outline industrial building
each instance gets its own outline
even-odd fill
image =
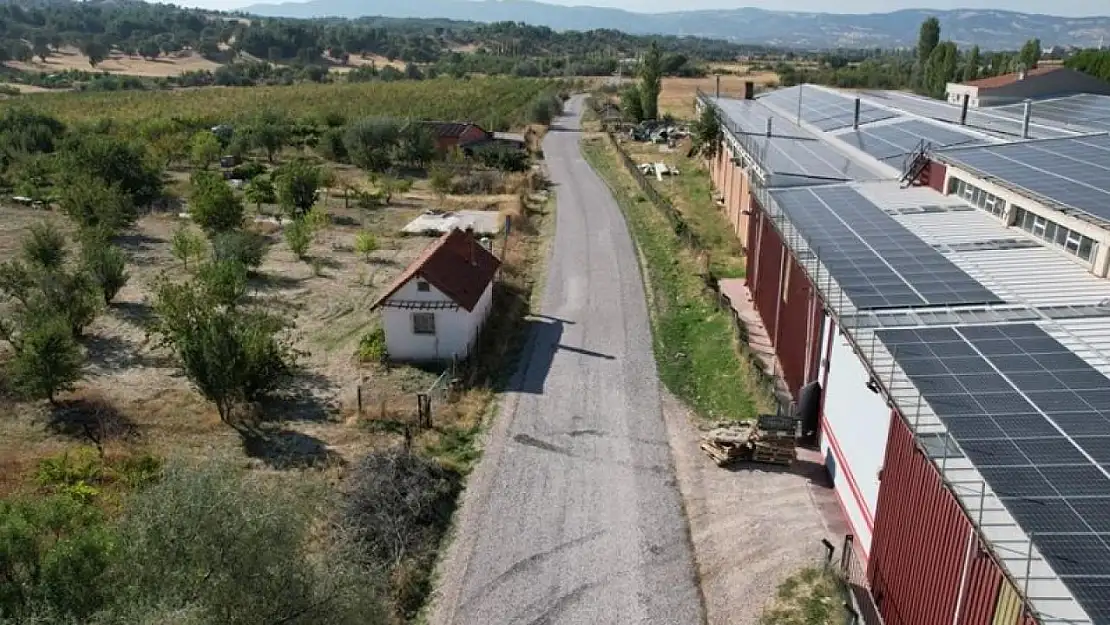
[[[698,107],[713,107],[722,122],[723,140],[710,169],[723,211],[746,249],[748,291],[773,343],[784,379],[795,400],[819,388],[818,442],[885,625],[1110,625],[1110,133],[1110,97],[1086,94],[993,108],[960,106],[896,92],[850,92],[805,85],[735,99],[699,94]]]

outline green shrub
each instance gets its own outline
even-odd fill
[[[99,237],[91,237],[84,242],[82,253],[84,268],[102,295],[105,304],[109,304],[127,282],[130,277],[126,270],[126,256],[120,248]]]
[[[313,232],[310,226],[303,219],[297,219],[284,227],[284,239],[298,259],[304,260],[307,256],[308,249],[312,241]]]
[[[269,242],[267,238],[259,233],[240,230],[233,230],[216,234],[212,238],[213,256],[216,261],[234,261],[249,269],[256,269],[261,265],[268,250]]]
[[[267,169],[264,164],[254,161],[249,161],[236,166],[231,171],[231,178],[238,179],[246,181],[250,181],[257,177],[266,173]]]
[[[384,358],[386,354],[386,346],[384,328],[378,327],[361,336],[358,349],[358,357],[361,362],[381,362]]]

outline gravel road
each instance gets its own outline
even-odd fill
[[[439,568],[440,582],[429,618],[434,625],[632,625],[697,625],[705,621],[690,540],[662,413],[647,310],[636,254],[621,214],[610,192],[580,155],[578,121],[584,98],[575,96],[544,141],[544,152],[557,197],[556,230],[542,302],[543,315],[536,317],[522,366],[488,437],[484,458],[470,479],[450,550]]]

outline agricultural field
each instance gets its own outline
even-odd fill
[[[350,118],[374,116],[446,120],[470,120],[494,126],[518,127],[527,121],[527,105],[540,94],[553,88],[553,83],[547,79],[475,78],[461,81],[444,78],[435,80],[362,83],[306,84],[285,86],[209,88],[151,92],[143,91],[132,92],[35,94],[33,99],[22,99],[18,102],[68,123],[96,120],[110,120],[126,127],[154,119],[204,119],[216,124],[249,117],[261,110],[279,111],[290,117],[322,116],[335,113]]]
[[[700,78],[663,77],[662,88],[659,100],[659,108],[662,113],[668,113],[680,119],[689,119],[694,117],[695,113],[693,104],[698,88],[707,93],[713,93],[716,87],[716,77],[712,75]],[[744,81],[755,81],[757,88],[778,85],[778,75],[773,72],[761,72],[749,73],[745,71],[737,74],[725,74],[720,76],[720,87],[722,96],[743,97]]]
[[[37,57],[28,62],[8,61],[4,65],[22,71],[44,73],[53,73],[71,70],[106,72],[110,74],[126,75],[151,78],[177,76],[190,71],[213,71],[221,66],[218,63],[208,60],[193,52],[184,52],[152,59],[144,59],[137,56],[129,57],[116,50],[94,68],[90,65],[88,57],[72,46],[65,46],[48,54],[45,63]]]
[[[0,126],[24,132],[33,153],[5,160],[0,194],[0,403],[0,527],[17,527],[42,550],[23,553],[30,566],[0,564],[1,580],[54,557],[92,570],[85,583],[115,589],[79,602],[56,596],[47,603],[83,623],[176,622],[186,612],[196,622],[413,623],[431,587],[430,576],[463,479],[479,456],[478,442],[493,398],[523,343],[523,323],[540,267],[553,204],[537,156],[437,154],[428,132],[385,116],[504,117],[524,123],[557,110],[554,82],[477,80],[353,85],[363,101],[336,100],[328,86],[253,89],[230,105],[219,98],[233,89],[176,93],[181,115],[241,116],[238,166],[219,162],[229,146],[204,124],[165,136],[185,149],[160,153],[147,135],[108,124],[78,124],[106,117],[123,123],[158,122],[173,108],[157,94],[100,94],[95,112],[80,114],[81,94],[32,96],[50,107],[0,109]],[[407,222],[429,210],[492,210],[512,219],[512,235],[494,242],[503,262],[490,318],[475,357],[455,369],[385,364],[380,321],[370,304],[435,238],[399,232]],[[190,520],[171,532],[212,531],[185,539],[198,550],[179,561],[147,543],[121,538],[143,529],[167,505]],[[241,548],[253,580],[235,590],[183,589],[214,566],[206,557]],[[28,594],[0,594],[0,623],[34,621],[38,593],[50,593],[51,576],[19,578]],[[139,572],[108,547],[118,541],[151,550],[124,556],[170,570]],[[314,139],[293,141],[294,114],[313,119],[331,114],[333,124],[307,128]],[[254,600],[272,609],[270,621],[231,618],[228,609],[249,614]],[[430,423],[417,423],[417,394],[433,391]],[[245,369],[251,391],[227,393],[226,379]],[[34,530],[45,514],[68,515],[61,529]],[[63,127],[41,114],[50,110],[82,130]],[[528,97],[508,95],[510,83],[523,87]],[[224,376],[203,373],[237,362]],[[288,103],[290,117],[266,114]],[[542,122],[529,127],[542,137]]]

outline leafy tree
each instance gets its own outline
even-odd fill
[[[307,258],[307,253],[313,238],[313,232],[311,226],[302,219],[295,218],[292,223],[285,226],[284,231],[284,237],[291,250],[299,260],[304,260]]]
[[[197,272],[197,278],[208,296],[214,303],[228,307],[234,307],[246,297],[248,282],[248,274],[247,267],[234,259],[214,259],[213,261],[200,266]]]
[[[284,325],[264,312],[218,305],[226,293],[209,293],[204,282],[176,284],[167,282],[157,286],[154,307],[158,317],[156,330],[165,345],[171,348],[180,359],[185,375],[205,398],[214,403],[223,422],[238,428],[234,410],[245,402],[256,401],[280,385],[293,366],[293,352],[288,342],[278,336]]]
[[[39,57],[41,62],[45,63],[50,53],[49,37],[44,34],[38,33],[33,36],[31,40],[31,49],[33,54]]]
[[[639,86],[642,114],[645,119],[658,119],[658,100],[661,90],[662,66],[661,52],[657,43],[653,41],[643,59],[640,69],[640,82]]]
[[[637,123],[646,119],[642,104],[641,93],[639,89],[635,87],[629,87],[624,90],[621,95],[620,104],[621,110],[625,117],[632,121]]]
[[[71,177],[60,188],[59,204],[63,211],[83,229],[101,231],[107,234],[114,234],[132,225],[138,216],[130,196],[123,191],[118,183],[109,185],[102,179],[87,175]]]
[[[947,83],[954,80],[958,66],[958,51],[954,43],[949,40],[936,46],[933,50],[926,67],[926,88],[929,94],[935,97],[943,97]]]
[[[413,186],[413,182],[411,179],[388,176],[383,176],[377,179],[377,186],[381,193],[386,205],[390,204],[394,196],[403,194],[409,192]]]
[[[147,39],[140,43],[137,49],[138,53],[145,59],[152,60],[160,56],[161,50],[158,42],[153,39]]]
[[[385,619],[374,574],[350,565],[350,559],[336,549],[319,549],[319,528],[311,501],[301,489],[278,486],[249,477],[234,467],[206,462],[197,468],[175,463],[167,467],[161,480],[129,498],[120,524],[119,551],[108,574],[118,597],[110,613],[112,623],[166,623],[185,624],[230,623],[242,625],[384,625]]]
[[[147,152],[142,144],[125,141],[101,134],[88,133],[74,136],[63,144],[56,169],[63,178],[63,183],[73,179],[79,180],[86,176],[98,178],[109,186],[118,184],[121,191],[129,195],[136,206],[145,206],[159,197],[162,192],[163,184],[161,172],[150,164]]]
[[[1018,57],[1021,66],[1027,70],[1036,68],[1039,62],[1042,52],[1042,48],[1040,40],[1035,38],[1027,41],[1020,50]]]
[[[102,294],[105,305],[109,304],[127,282],[130,277],[126,271],[126,256],[122,250],[105,239],[97,236],[88,236],[83,244],[82,253],[83,267]]]
[[[429,173],[429,177],[430,185],[434,192],[442,199],[450,190],[453,179],[453,174],[449,168],[441,166],[434,166]]]
[[[397,154],[398,160],[413,167],[422,168],[434,159],[436,152],[436,144],[434,136],[425,125],[411,122],[404,126],[400,133]]]
[[[75,381],[80,380],[83,361],[80,349],[73,336],[69,321],[62,315],[55,314],[24,319],[26,324],[17,335],[12,334],[5,337],[15,347],[15,355],[8,364],[6,373],[15,389],[27,396],[38,399],[44,398],[55,406],[57,393],[73,389]]]
[[[217,172],[199,171],[192,176],[189,194],[189,215],[209,235],[238,228],[242,225],[244,214],[243,204],[231,188]]]
[[[211,131],[202,131],[195,133],[190,141],[190,155],[193,166],[198,168],[207,170],[211,165],[219,160],[221,153],[221,146],[218,138]]]
[[[321,134],[316,150],[321,156],[330,161],[342,163],[348,161],[348,153],[347,148],[344,142],[344,132],[342,128],[329,128]]]
[[[363,230],[356,235],[355,244],[355,249],[357,253],[361,254],[366,262],[369,262],[373,253],[379,248],[377,239],[373,233],[369,231]]]
[[[260,213],[262,204],[269,204],[277,202],[276,191],[274,185],[270,178],[265,176],[257,176],[250,181],[244,188],[244,194],[246,199],[250,202],[256,204],[256,210]]]
[[[66,318],[73,336],[80,337],[86,328],[96,317],[100,310],[103,296],[91,277],[82,267],[75,271],[52,271],[39,276],[39,288],[26,313],[27,317],[40,316],[48,316],[56,313]]]
[[[21,62],[29,62],[33,60],[34,54],[31,48],[21,41],[15,41],[10,44],[9,54],[12,59],[13,60]]]
[[[269,241],[266,237],[255,232],[236,230],[216,233],[212,238],[213,258],[218,261],[232,261],[240,264],[249,269],[255,269],[261,266],[265,255],[268,250]]]
[[[190,230],[187,225],[183,224],[176,229],[171,240],[171,249],[174,256],[183,263],[185,269],[188,270],[189,260],[198,259],[203,256],[206,248],[204,238]]]
[[[23,240],[22,247],[23,257],[36,268],[47,271],[55,271],[61,268],[67,257],[66,241],[64,236],[52,221],[43,221],[31,226],[28,230],[28,236]]]
[[[939,43],[941,30],[939,20],[935,17],[929,17],[923,21],[919,29],[919,37],[916,54],[916,68],[920,77],[919,82],[925,87],[929,81],[926,70],[935,48]]]
[[[976,80],[979,76],[980,69],[982,62],[980,49],[978,45],[974,45],[969,51],[963,77],[963,81],[969,81]]]
[[[295,159],[280,168],[275,174],[277,200],[282,207],[291,217],[296,218],[307,213],[316,202],[316,193],[321,181],[321,170],[306,159]]]
[[[0,578],[6,581],[0,585],[0,615],[12,618],[13,622],[44,623],[86,622],[112,596],[105,584],[105,574],[112,559],[116,542],[97,507],[84,504],[68,494],[0,499],[0,534],[3,538],[0,561]],[[36,621],[36,616],[45,614],[50,616]]]
[[[389,169],[393,164],[393,156],[401,136],[401,129],[396,120],[385,118],[367,118],[356,122],[349,126],[344,136],[346,149],[353,164],[368,171],[379,172]]]
[[[712,158],[716,155],[720,145],[721,137],[720,121],[714,109],[706,105],[699,118],[693,127],[693,137],[695,146],[701,154],[707,158]]]
[[[289,142],[290,135],[287,121],[281,116],[272,112],[266,112],[261,115],[243,130],[251,147],[264,150],[270,163],[274,163],[274,156]]]
[[[110,50],[108,46],[100,42],[93,40],[88,40],[81,48],[82,53],[88,57],[88,61],[91,67],[95,68],[99,64],[109,57]]]

